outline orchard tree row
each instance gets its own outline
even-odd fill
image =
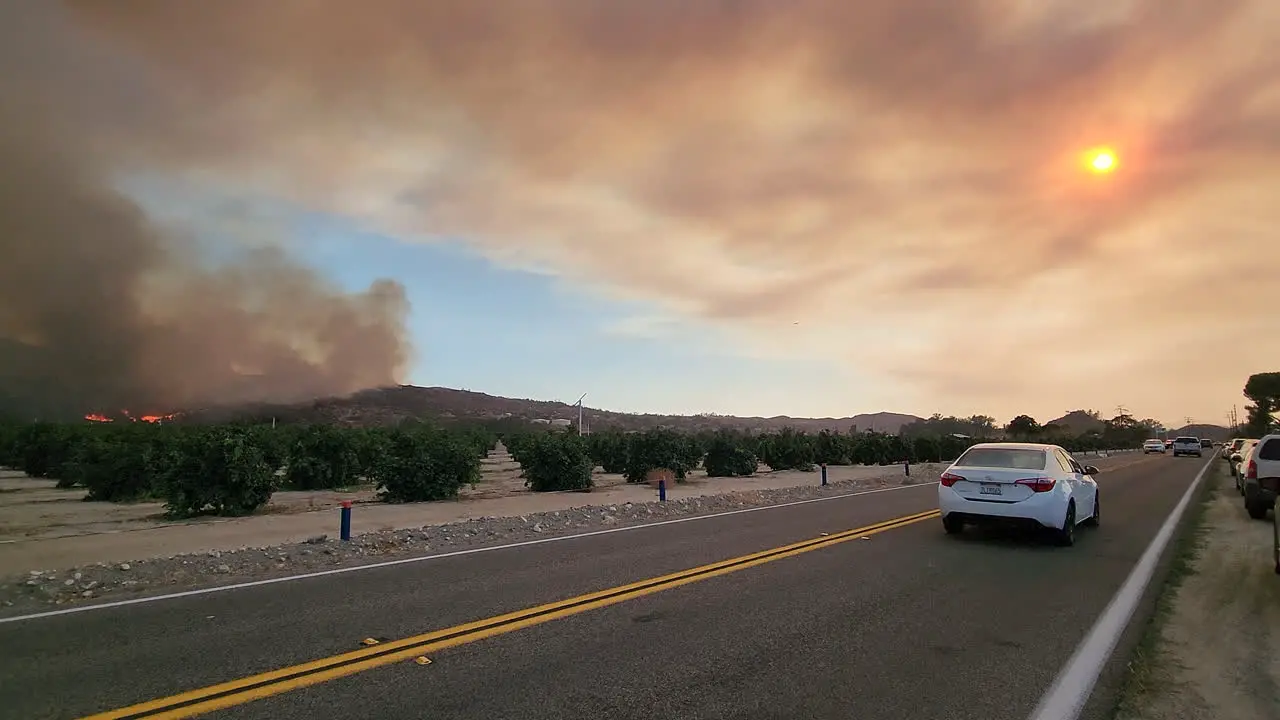
[[[608,431],[581,437],[572,430],[529,432],[509,436],[504,440],[514,459],[521,464],[528,484],[533,490],[583,490],[591,488],[593,467],[600,466],[605,472],[623,475],[628,482],[644,482],[651,470],[662,468],[671,470],[677,482],[683,482],[691,471],[701,466],[710,478],[753,475],[762,464],[773,470],[813,470],[816,465],[885,465],[903,463],[934,463],[954,460],[969,446],[984,439],[954,435],[896,435],[851,429],[847,434],[826,430],[813,435],[788,428],[776,433],[754,435],[731,430],[686,434],[664,429],[627,433]],[[1132,447],[1131,443],[1114,444],[1098,435],[1056,440],[1070,451],[1100,450],[1110,447]]]
[[[120,502],[149,499],[165,500],[169,514],[178,518],[203,514],[247,515],[266,503],[276,489],[312,490],[341,488],[374,482],[383,500],[391,502],[427,501],[454,498],[462,486],[480,481],[480,461],[495,444],[497,437],[475,430],[445,430],[415,423],[392,429],[352,429],[329,426],[199,425],[154,425],[147,423],[36,423],[21,425],[0,425],[0,465],[23,471],[29,476],[56,479],[59,487],[84,487],[90,500]]]
[[[373,484],[385,502],[415,502],[456,498],[461,487],[480,481],[480,461],[501,437],[522,467],[528,488],[537,491],[590,489],[594,467],[624,475],[629,482],[643,482],[652,469],[667,468],[680,483],[699,466],[711,477],[751,476],[762,464],[774,470],[812,470],[815,465],[878,465],[950,461],[979,439],[949,434],[891,434],[859,431],[806,433],[791,429],[756,435],[729,430],[682,433],[664,428],[632,433],[605,431],[582,437],[572,430],[497,432],[492,428],[441,427],[411,421],[394,428],[347,428],[325,425],[274,426],[259,424],[202,425],[133,423],[56,423],[0,424],[0,464],[35,477],[56,479],[60,487],[85,487],[88,499],[106,501],[164,500],[171,516],[249,514],[266,503],[275,490],[320,490]],[[1058,441],[1070,450],[1091,450],[1122,446],[1100,435]]]

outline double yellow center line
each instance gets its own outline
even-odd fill
[[[470,643],[759,565],[938,517],[938,511],[928,511],[767,550],[633,583],[394,641],[380,643],[364,648],[90,716],[82,720],[171,720],[187,718],[332,680],[448,648]]]

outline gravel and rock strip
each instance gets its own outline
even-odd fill
[[[907,476],[887,475],[819,485],[734,492],[639,503],[581,507],[514,517],[486,517],[441,525],[359,534],[346,543],[321,534],[302,543],[182,555],[119,563],[101,563],[63,570],[32,569],[27,574],[0,579],[0,617],[31,613],[73,605],[132,598],[366,564],[374,562],[572,534],[603,528],[643,525],[664,520],[765,506],[867,490],[934,482],[932,474]]]

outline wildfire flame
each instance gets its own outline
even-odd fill
[[[133,422],[159,423],[163,421],[172,419],[176,417],[178,413],[162,414],[153,414],[143,415],[135,417],[128,410],[121,410],[121,414],[126,418]],[[91,422],[97,422],[101,423],[114,422],[113,418],[97,413],[92,413],[84,416],[84,419]]]

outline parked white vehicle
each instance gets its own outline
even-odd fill
[[[1143,443],[1143,454],[1156,453],[1165,454],[1165,444],[1163,440],[1159,439],[1149,439]]]
[[[1280,487],[1280,434],[1269,434],[1257,441],[1247,455],[1243,455],[1238,478],[1242,488],[1247,512],[1253,519],[1265,519],[1269,510],[1275,506]]]
[[[1033,443],[983,443],[971,447],[941,475],[938,490],[940,511],[944,528],[949,535],[961,532],[965,525],[1007,521],[1030,523],[1052,529],[1060,545],[1074,545],[1076,524],[1099,525],[1100,504],[1097,484],[1093,478],[1099,471],[1096,467],[1082,465],[1059,446]]]
[[[1257,441],[1250,439],[1244,439],[1239,449],[1231,455],[1228,459],[1232,476],[1235,480],[1236,486],[1241,495],[1244,495],[1244,464],[1251,452]]]

